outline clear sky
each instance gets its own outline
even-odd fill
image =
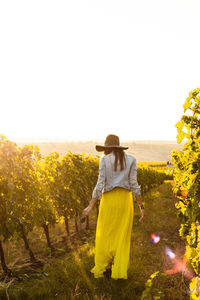
[[[10,138],[41,138],[79,140],[104,140],[107,134],[112,133],[119,135],[122,140],[176,140],[175,124],[180,118],[183,112],[182,106],[190,91],[200,86],[200,24],[199,20],[200,0],[64,0],[31,0],[2,0],[0,5],[0,132]]]

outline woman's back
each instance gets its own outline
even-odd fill
[[[113,152],[109,154],[104,156],[103,158],[105,161],[106,172],[106,176],[108,180],[113,178],[113,180],[117,180],[119,181],[123,180],[123,182],[127,182],[128,183],[129,176],[131,165],[136,161],[134,157],[127,154],[124,154],[124,168],[125,169],[121,170],[120,162],[118,160],[116,171],[115,168],[115,155]]]
[[[115,188],[116,187],[121,187],[130,190],[135,194],[140,194],[140,188],[137,183],[137,171],[136,160],[133,156],[126,154],[124,154],[124,167],[121,171],[120,161],[118,161],[116,171],[115,168],[115,154],[116,153],[112,152],[102,157],[101,156],[100,164],[98,181],[93,193],[93,196],[96,197],[100,198],[102,192],[106,192],[111,190]]]

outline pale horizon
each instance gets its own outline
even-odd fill
[[[80,140],[74,140],[58,138],[32,138],[28,137],[22,138],[12,138],[5,137],[12,141],[21,143],[26,142],[51,142],[60,143],[58,142],[65,143],[63,142],[70,143],[99,143],[103,144],[105,139],[103,140],[104,139]],[[150,143],[177,143],[177,141],[175,140],[135,140],[131,140],[120,139],[120,143],[122,144],[127,143]]]

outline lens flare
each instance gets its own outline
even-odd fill
[[[175,259],[174,264],[174,266],[170,269],[165,271],[166,274],[171,275],[181,272],[184,276],[190,280],[196,275],[186,266],[186,262],[181,259]]]
[[[160,241],[160,236],[159,235],[151,234],[152,242],[156,244]]]
[[[173,259],[173,267],[170,269],[165,271],[166,274],[171,275],[181,272],[184,276],[190,280],[195,276],[192,270],[190,270],[187,266],[188,260],[184,258],[176,258],[175,252],[174,254],[169,248],[166,248],[165,251],[169,258]]]
[[[170,250],[170,249],[166,247],[165,250],[165,251],[169,258],[174,259],[176,255],[174,255],[176,254],[171,251],[173,250]]]

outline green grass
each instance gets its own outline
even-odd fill
[[[8,294],[10,300],[24,300],[28,299],[39,300],[83,299],[132,299],[136,300],[140,299],[145,288],[145,284],[151,274],[157,271],[164,272],[164,270],[170,268],[170,260],[166,257],[164,249],[166,245],[181,256],[184,252],[184,246],[178,234],[178,230],[180,225],[176,215],[176,211],[174,205],[175,201],[171,189],[171,183],[168,182],[147,194],[144,199],[146,217],[143,223],[138,223],[139,215],[139,209],[135,203],[135,212],[132,236],[130,263],[127,280],[117,280],[102,278],[96,280],[90,272],[94,264],[94,253],[95,221],[92,225],[92,230],[86,234],[83,232],[73,238],[72,251],[68,252],[60,250],[61,254],[54,257],[45,257],[44,250],[40,249],[37,254],[43,258],[44,266],[32,268],[28,264],[15,270],[15,277],[12,279],[6,279],[0,283],[0,300],[8,299]],[[166,296],[161,299],[173,300],[190,299],[187,293],[188,283],[179,273],[172,276],[166,276],[162,279],[155,280],[155,287],[162,291]],[[153,244],[151,240],[151,233],[159,234],[161,238],[160,244]],[[82,240],[78,241],[81,235]]]

